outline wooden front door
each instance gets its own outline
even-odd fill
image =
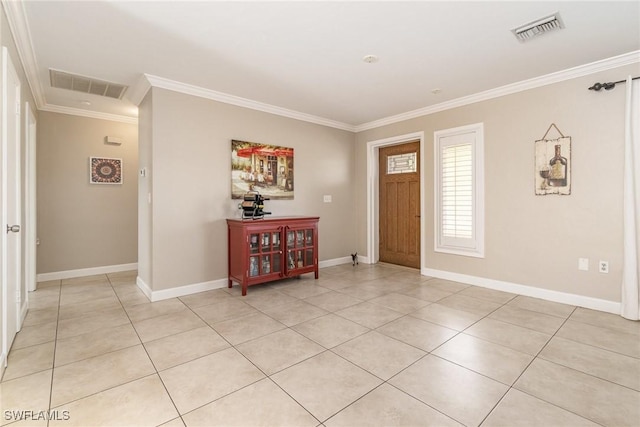
[[[420,268],[420,164],[419,141],[379,148],[379,249],[380,261],[415,268]]]

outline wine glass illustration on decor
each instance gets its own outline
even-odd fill
[[[543,191],[544,190],[546,189],[548,185],[548,181],[550,174],[550,168],[547,166],[542,166],[540,170],[539,169],[539,173],[543,180],[540,187]]]

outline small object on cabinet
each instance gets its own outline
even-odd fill
[[[271,212],[264,211],[264,201],[269,199],[262,196],[259,192],[255,191],[248,191],[243,197],[243,202],[239,204],[238,208],[242,210],[242,215],[243,219],[251,218],[252,219],[260,219],[264,217],[264,215],[271,214]]]
[[[258,265],[257,258],[255,257],[250,257],[250,271],[249,275],[252,276],[258,276],[259,272],[258,269]]]
[[[289,268],[295,268],[295,264],[292,251],[288,251],[289,264]]]

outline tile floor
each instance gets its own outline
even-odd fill
[[[135,286],[135,271],[41,283],[37,292],[30,294],[30,310],[9,356],[9,365],[0,384],[0,425],[71,426],[123,425],[178,426],[413,426],[424,425],[447,426],[640,426],[640,324],[608,314],[422,276],[414,271],[386,265],[322,268],[319,281],[310,276],[250,288],[247,297],[240,296],[238,286],[152,303]]]

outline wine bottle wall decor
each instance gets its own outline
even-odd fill
[[[571,137],[565,137],[553,123],[542,139],[535,141],[535,195],[541,195],[554,194],[567,195],[571,194]],[[547,135],[551,127],[555,127],[561,137],[554,139],[547,139]]]

